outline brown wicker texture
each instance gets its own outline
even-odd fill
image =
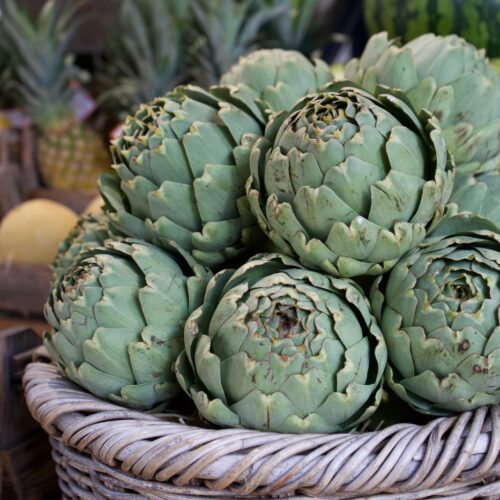
[[[24,378],[26,400],[34,417],[50,435],[61,487],[66,498],[158,499],[201,498],[268,498],[272,497],[361,498],[370,495],[382,499],[450,498],[456,500],[500,495],[500,406],[487,407],[452,418],[438,418],[423,426],[400,424],[375,432],[328,435],[317,434],[301,435],[270,433],[239,429],[210,429],[187,425],[181,417],[173,415],[150,415],[133,411],[99,400],[60,376],[53,365],[35,363],[28,366]]]

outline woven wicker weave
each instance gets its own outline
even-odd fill
[[[179,416],[149,415],[133,411],[99,400],[61,377],[54,366],[42,363],[28,365],[24,379],[26,399],[34,417],[50,436],[64,498],[161,499],[306,497],[323,498],[359,498],[369,495],[379,498],[415,499],[440,497],[457,500],[489,496],[496,498],[500,493],[500,406],[484,408],[452,418],[438,418],[423,426],[400,424],[375,432],[328,435],[317,434],[299,435],[270,433],[239,429],[217,430],[186,425]]]

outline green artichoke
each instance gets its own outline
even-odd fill
[[[456,203],[459,211],[474,212],[496,224],[500,233],[500,171],[494,171],[472,176],[461,176],[457,177],[454,187],[454,191],[450,199],[450,202]]]
[[[242,252],[258,230],[247,203],[244,184],[249,174],[249,156],[252,144],[263,132],[262,124],[248,111],[229,102],[221,101],[199,87],[179,87],[165,97],[157,98],[140,108],[136,115],[127,119],[122,135],[113,143],[114,172],[102,175],[100,182],[101,193],[106,203],[105,209],[115,229],[129,236],[136,237],[168,249],[170,240],[188,251],[201,263],[208,266],[216,266]]]
[[[204,302],[187,320],[185,330],[185,350],[176,361],[176,371],[179,383],[195,403],[201,415],[216,425],[231,427],[241,426],[249,428],[279,432],[337,432],[351,428],[371,415],[379,404],[382,393],[381,384],[387,356],[383,337],[370,311],[368,301],[354,282],[338,279],[305,269],[292,259],[278,254],[263,254],[251,260],[235,272],[231,270],[222,271],[213,277],[208,286]]]
[[[131,239],[119,242],[108,240],[103,246],[79,254],[74,265],[58,278],[53,286],[45,310],[46,318],[54,330],[44,336],[45,345],[54,360],[66,376],[97,396],[136,409],[158,408],[167,403],[180,391],[172,368],[174,361],[183,348],[182,333],[185,320],[192,311],[201,304],[210,274],[189,256],[174,255],[141,241]]]
[[[388,40],[387,33],[383,32],[371,37],[360,59],[353,60],[345,67],[345,77],[360,84],[371,93],[380,84],[400,89],[405,92],[416,109],[426,108],[440,119],[447,145],[454,157],[457,168],[457,175],[498,169],[500,165],[500,78],[488,63],[483,50],[479,50],[455,35],[443,37],[430,34],[420,36],[400,48],[396,47],[393,40]]]
[[[115,237],[109,228],[107,221],[104,216],[86,215],[82,215],[79,219],[76,225],[70,232],[67,237],[59,247],[57,255],[52,264],[53,276],[55,280],[60,275],[74,263],[78,255],[89,250],[102,246],[105,240]]]
[[[297,256],[305,267],[322,270],[335,276],[347,277],[380,274],[391,268],[401,256],[421,242],[441,218],[453,185],[454,168],[435,118],[422,111],[422,123],[406,103],[394,95],[382,93],[377,98],[359,89],[340,83],[331,86],[330,91],[304,98],[289,112],[276,116],[266,129],[266,136],[257,141],[251,155],[251,176],[247,183],[247,192],[252,210],[262,228],[283,253]]]
[[[480,231],[475,234],[461,234],[429,239],[402,259],[388,275],[377,278],[371,292],[371,302],[387,343],[389,358],[386,381],[396,394],[420,412],[436,415],[443,415],[472,410],[479,406],[500,403],[500,234],[488,231]]]
[[[304,56],[300,53],[292,50],[270,49],[261,49],[241,58],[220,80],[223,85],[237,87],[232,90],[232,95],[239,98],[259,116],[259,112],[277,112],[290,109],[298,100],[308,94],[315,93],[325,84],[331,81],[333,77],[331,70],[322,60],[316,60],[314,65]]]

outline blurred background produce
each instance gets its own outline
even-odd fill
[[[405,43],[425,33],[434,33],[438,35],[456,34],[479,48],[484,48],[490,57],[500,57],[500,3],[496,0],[443,0],[439,1],[427,0],[418,1],[412,0],[364,0],[364,17],[368,31],[370,35],[383,31],[387,31],[390,37],[400,37]]]
[[[342,0],[104,0],[5,0],[0,7],[0,218],[5,216],[0,244],[0,324],[11,324],[19,313],[43,324],[41,307],[50,281],[50,261],[79,214],[100,214],[103,201],[97,194],[97,177],[110,166],[109,140],[117,137],[127,116],[137,111],[140,104],[162,95],[180,84],[192,83],[205,87],[214,84],[244,55],[256,49],[269,48],[294,49],[311,60],[321,57],[328,63],[341,64],[361,51],[366,39],[362,15],[362,2]],[[32,291],[39,294],[30,305],[23,298],[25,281],[31,274],[33,283]]]
[[[61,204],[50,200],[38,199],[25,202],[12,209],[2,220],[0,224],[0,260],[13,262],[19,264],[35,264],[50,265],[57,253],[58,246],[77,221],[77,216],[72,210]]]

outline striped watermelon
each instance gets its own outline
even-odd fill
[[[486,49],[488,57],[500,57],[500,0],[364,0],[364,11],[365,21],[368,31],[371,35],[381,31],[387,31],[390,37],[401,37],[404,43],[409,41],[424,33],[431,32],[441,35],[456,33],[477,47]]]

